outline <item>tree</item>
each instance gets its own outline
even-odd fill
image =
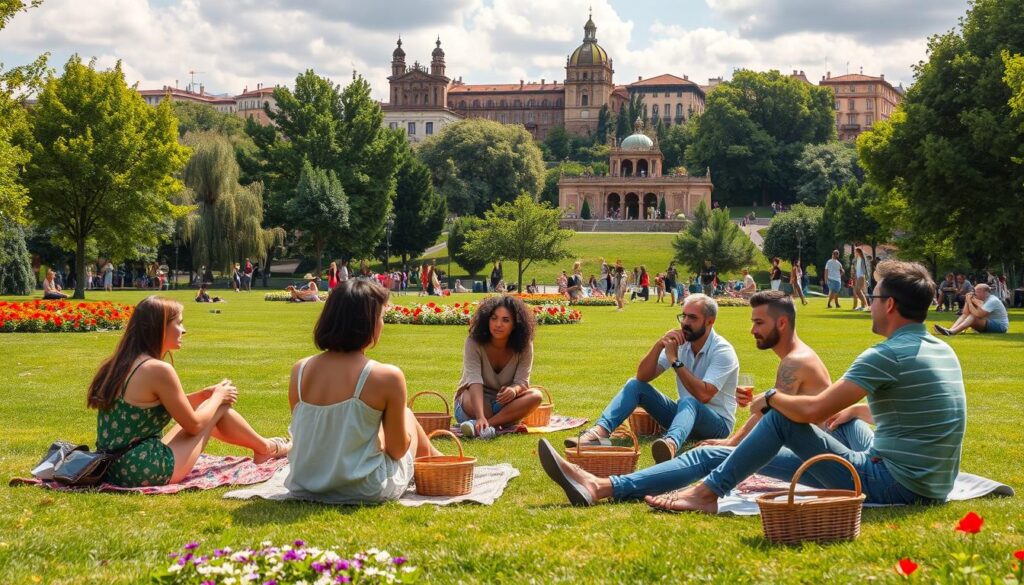
[[[27,295],[31,294],[35,284],[30,255],[26,246],[24,228],[12,219],[0,217],[0,295]]]
[[[824,210],[820,207],[813,207],[802,204],[795,204],[790,211],[778,214],[773,218],[765,234],[763,248],[764,255],[770,259],[777,256],[792,261],[800,259],[805,267],[811,264],[821,266],[823,254],[818,248],[819,234]]]
[[[403,265],[411,258],[418,257],[437,240],[443,228],[447,212],[447,207],[442,196],[433,189],[429,169],[409,151],[398,171],[394,212],[395,220],[390,247],[392,252],[401,256]]]
[[[705,202],[701,201],[694,213],[694,218],[673,241],[676,261],[692,273],[699,273],[705,260],[711,260],[720,273],[730,272],[751,264],[754,259],[756,249],[749,237],[731,220],[727,209],[709,210]]]
[[[877,257],[877,245],[888,240],[890,233],[883,226],[875,216],[875,207],[884,203],[884,192],[875,184],[869,182],[859,185],[850,182],[843,188],[844,196],[839,199],[838,216],[843,219],[837,226],[836,234],[841,240],[859,244],[866,243],[872,248],[872,256]]]
[[[953,268],[957,258],[955,244],[950,237],[913,229],[912,223],[914,215],[910,210],[906,198],[895,188],[883,193],[881,197],[870,209],[871,214],[879,223],[884,232],[896,234],[893,239],[897,247],[896,254],[901,259],[919,261],[925,264],[934,276],[942,275],[942,268]],[[841,194],[836,193],[836,208],[843,204]],[[833,195],[830,194],[829,202],[833,202]]]
[[[522,291],[523,274],[534,261],[557,262],[571,255],[566,245],[574,232],[558,228],[562,212],[544,203],[538,203],[525,192],[511,202],[495,204],[486,213],[481,228],[469,233],[467,247],[470,253],[479,258],[490,260],[503,259],[515,262],[517,266],[517,288]]]
[[[616,126],[616,139],[620,142],[631,133],[632,125],[631,121],[629,119],[629,114],[626,108],[626,104],[620,104],[620,108],[615,120]]]
[[[468,241],[470,234],[477,230],[481,229],[482,220],[474,216],[467,216],[453,220],[449,228],[447,245],[449,257],[468,272],[469,276],[475,276],[486,266],[488,259],[476,256],[466,245]]]
[[[282,229],[267,229],[263,227],[262,183],[254,183],[244,187],[238,183],[239,169],[232,146],[227,137],[206,132],[186,135],[184,142],[193,148],[193,154],[182,173],[188,197],[194,209],[184,220],[184,239],[190,246],[192,265],[195,270],[205,265],[209,270],[229,271],[233,263],[248,257],[264,260],[270,246],[283,243],[284,233]]]
[[[294,196],[286,205],[286,213],[292,226],[301,231],[300,242],[306,250],[313,252],[316,258],[316,273],[321,272],[323,252],[331,244],[337,242],[340,235],[349,227],[351,220],[349,203],[340,181],[333,171],[317,168],[305,161]]]
[[[586,220],[591,219],[591,212],[588,199],[584,199],[581,209],[580,214],[581,219]]]
[[[551,160],[560,161],[567,159],[572,152],[572,143],[571,138],[563,125],[559,125],[550,129],[544,140],[544,144],[551,156]]]
[[[666,201],[664,196],[662,196],[659,203],[659,217],[663,219],[667,219],[667,210]]]
[[[223,136],[230,142],[234,149],[238,158],[251,157],[256,154],[256,147],[252,137],[246,133],[246,121],[234,114],[219,111],[212,106],[189,102],[172,102],[172,108],[178,121],[178,133],[181,138],[190,133],[209,132]]]
[[[158,239],[156,227],[161,221],[185,211],[174,206],[169,198],[181,190],[181,183],[173,176],[187,163],[189,150],[178,143],[176,123],[169,102],[152,109],[126,82],[119,63],[110,71],[96,71],[94,61],[85,66],[76,54],[66,63],[62,77],[49,78],[30,116],[34,149],[25,175],[30,194],[29,213],[39,224],[59,228],[58,244],[75,251],[76,275],[75,298],[85,298],[85,254],[87,241],[94,240],[98,247],[116,256],[127,255],[138,246],[155,246]]]
[[[693,143],[695,136],[696,124],[692,119],[686,123],[679,125],[674,125],[667,129],[664,139],[660,139],[660,145],[664,158],[664,169],[672,169],[684,165],[686,148]]]
[[[544,184],[540,198],[541,201],[548,203],[553,207],[558,207],[559,203],[559,194],[558,183],[561,178],[566,177],[575,177],[582,176],[585,171],[584,165],[578,162],[566,161],[546,170],[544,176]]]
[[[595,135],[595,143],[600,144],[605,144],[607,141],[608,134],[612,121],[612,116],[607,103],[600,108],[598,115],[598,120]]]
[[[1003,81],[1009,72],[1003,54],[1024,54],[1024,14],[1017,0],[979,0],[972,3],[959,28],[929,39],[927,60],[915,66],[915,80],[891,119],[875,124],[872,131],[860,136],[857,143],[860,156],[870,180],[887,192],[895,188],[906,201],[907,224],[912,230],[952,241],[958,254],[981,250],[1014,272],[1024,254],[1024,166],[1014,162],[1024,156],[1024,130],[1012,110],[1013,90]]]
[[[460,215],[482,215],[492,204],[507,201],[517,193],[525,192],[535,197],[541,190],[544,168],[541,151],[524,127],[475,118],[461,121],[447,126],[438,134],[422,143],[417,150],[419,157],[431,170],[435,188],[444,195],[450,212]]]
[[[820,144],[807,144],[796,164],[798,172],[796,196],[798,201],[815,206],[823,206],[829,193],[837,187],[842,187],[848,183],[858,183],[863,180],[864,170],[860,167],[855,145],[847,142],[832,141]]]
[[[775,71],[757,72],[743,70],[737,72],[731,81],[720,84],[709,95],[704,113],[696,118],[695,139],[686,150],[687,167],[693,169],[710,167],[715,184],[716,197],[726,203],[744,205],[756,200],[766,205],[769,200],[791,201],[796,190],[798,173],[796,163],[806,144],[820,143],[835,138],[833,92],[828,88],[813,86]]]

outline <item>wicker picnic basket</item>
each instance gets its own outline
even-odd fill
[[[426,433],[430,433],[435,430],[448,430],[451,425],[451,416],[449,408],[449,404],[445,397],[439,393],[431,391],[421,391],[412,396],[409,400],[408,407],[412,409],[414,402],[419,396],[427,394],[439,397],[445,405],[445,409],[444,413],[434,412],[414,412],[414,416]]]
[[[662,434],[663,429],[653,417],[645,409],[638,407],[628,417],[630,428],[637,436],[654,436]]]
[[[541,391],[547,397],[547,403],[542,403],[522,421],[525,424],[529,427],[542,427],[547,425],[550,421],[553,409],[553,403],[550,392],[544,386],[534,385],[529,388]]]
[[[414,460],[414,478],[416,486],[416,492],[421,495],[432,496],[452,496],[469,494],[472,490],[474,470],[476,458],[464,456],[462,445],[457,436],[447,429],[440,429],[429,433],[429,440],[439,435],[448,435],[455,441],[459,452],[458,456],[431,456],[419,457]]]
[[[861,490],[861,483],[854,467],[843,458],[827,453],[810,458],[801,465],[792,479],[790,489],[764,494],[756,499],[760,509],[765,537],[774,543],[795,544],[806,541],[821,542],[840,540],[853,540],[859,535],[862,507],[865,497]],[[808,467],[822,461],[835,461],[846,467],[853,476],[854,490],[827,489],[796,492],[796,487],[801,476]],[[808,499],[795,500],[797,495]]]
[[[633,447],[607,446],[582,446],[582,441],[578,441],[576,448],[569,448],[565,451],[566,459],[570,462],[599,477],[608,477],[612,475],[622,475],[631,473],[635,471],[639,456],[639,444],[636,436],[631,430],[628,434],[633,442]]]

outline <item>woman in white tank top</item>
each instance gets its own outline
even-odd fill
[[[337,503],[376,503],[398,499],[412,481],[414,457],[440,454],[432,445],[408,408],[404,375],[398,367],[374,362],[365,355],[366,350],[376,345],[383,329],[383,311],[388,299],[388,291],[371,280],[351,279],[340,284],[329,297],[314,330],[314,340],[322,353],[300,360],[293,368],[289,388],[289,400],[293,415],[291,426],[293,445],[289,455],[290,471],[285,484],[291,492],[301,497]]]

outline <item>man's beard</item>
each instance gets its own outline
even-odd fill
[[[687,326],[683,326],[683,333],[684,339],[688,342],[692,342],[702,337],[706,333],[707,327],[703,326],[698,330],[695,331]]]
[[[780,336],[778,328],[773,328],[771,332],[765,337],[760,339],[755,337],[756,344],[759,350],[764,350],[774,348],[780,340],[781,336]]]

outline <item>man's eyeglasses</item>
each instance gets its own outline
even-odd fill
[[[865,295],[867,299],[869,304],[873,303],[875,299],[894,298],[893,295],[888,295],[880,294],[876,295],[872,294]]]
[[[681,313],[676,316],[677,321],[681,324],[683,323],[685,318],[685,314]]]

